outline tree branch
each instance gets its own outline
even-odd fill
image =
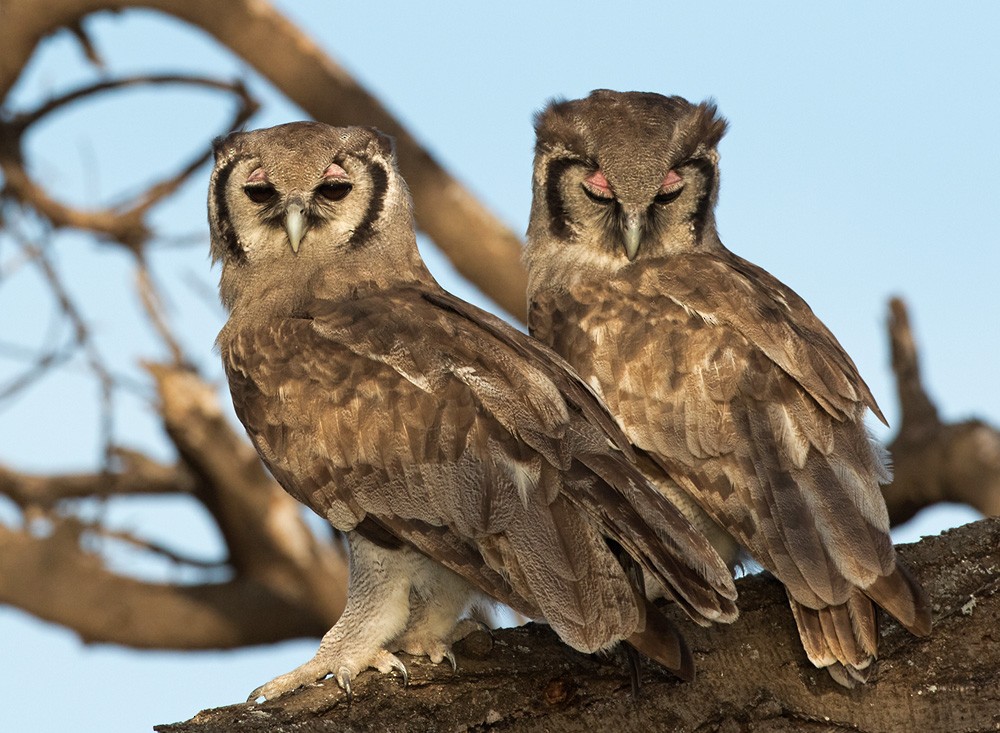
[[[288,600],[256,580],[244,576],[219,584],[176,585],[141,582],[106,570],[99,556],[80,550],[80,525],[70,520],[57,521],[51,534],[42,538],[0,525],[0,603],[10,604],[36,616],[74,630],[85,642],[111,642],[138,648],[161,649],[208,649],[233,648],[321,634],[330,626],[328,617],[311,613],[306,605]]]
[[[935,629],[927,639],[913,638],[892,621],[882,620],[881,658],[870,683],[848,692],[806,661],[782,587],[773,579],[757,576],[739,581],[742,615],[736,624],[705,629],[677,620],[695,654],[699,678],[688,685],[660,670],[644,665],[644,685],[638,701],[630,697],[628,676],[622,663],[580,655],[559,642],[547,627],[535,626],[497,631],[493,651],[473,654],[460,644],[459,672],[403,656],[411,671],[409,688],[403,690],[398,679],[369,671],[354,683],[355,701],[349,706],[333,679],[264,704],[240,704],[202,712],[187,722],[155,727],[161,733],[250,733],[268,731],[380,731],[467,730],[570,731],[610,729],[692,731],[841,731],[894,733],[994,730],[1000,708],[1000,645],[996,641],[1000,618],[1000,520],[985,520],[900,549],[935,602]]]
[[[140,453],[119,448],[112,453],[119,470],[104,472],[47,475],[23,473],[0,465],[0,494],[7,496],[22,508],[31,507],[50,509],[67,500],[91,498],[107,498],[126,495],[189,494],[194,490],[194,479],[184,467],[164,465]]]
[[[895,298],[890,303],[889,333],[892,350],[892,365],[896,378],[902,419],[898,434],[889,446],[895,468],[894,481],[883,489],[893,525],[902,523],[926,506],[944,501],[968,504],[988,516],[1000,515],[1000,431],[977,419],[948,425],[942,422],[922,383],[916,344],[903,300]]]
[[[156,383],[161,403],[159,409],[166,430],[186,466],[197,478],[195,494],[213,516],[229,549],[231,562],[238,575],[252,578],[288,600],[303,604],[315,615],[326,619],[331,626],[343,609],[346,599],[346,566],[344,555],[333,545],[319,540],[304,522],[301,505],[288,495],[266,471],[254,450],[224,417],[216,389],[185,368],[163,364],[146,366]]]
[[[63,204],[50,196],[44,188],[31,179],[26,168],[22,151],[22,140],[29,127],[64,106],[95,94],[131,86],[171,84],[187,84],[230,92],[239,98],[240,106],[227,129],[233,129],[245,123],[258,107],[241,82],[229,83],[203,77],[186,75],[154,75],[105,81],[83,87],[50,100],[36,109],[5,120],[0,119],[0,168],[5,180],[3,191],[4,195],[31,206],[55,227],[70,227],[94,232],[139,254],[151,234],[144,220],[150,208],[177,190],[212,154],[207,148],[181,168],[176,174],[151,186],[133,201],[117,207],[94,210],[83,210]]]

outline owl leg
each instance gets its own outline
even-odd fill
[[[410,602],[411,612],[409,625],[392,646],[411,655],[429,657],[436,665],[447,659],[454,670],[458,666],[450,646],[473,631],[483,627],[480,623],[464,617],[476,595],[476,591],[462,578],[427,558],[421,557],[422,562],[411,576]]]
[[[350,550],[349,584],[346,608],[338,621],[324,636],[314,657],[303,665],[255,689],[248,698],[252,702],[260,698],[272,699],[302,686],[312,684],[332,673],[350,700],[352,696],[351,680],[362,670],[372,666],[384,674],[396,670],[408,682],[408,673],[402,662],[386,649],[386,645],[406,628],[410,613],[409,602],[413,564],[427,559],[410,549],[387,549],[374,544],[355,532],[348,534]]]

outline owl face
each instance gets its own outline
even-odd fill
[[[220,291],[223,302],[231,310],[238,299],[245,305],[269,296],[273,302],[292,304],[307,280],[326,277],[325,292],[410,274],[419,268],[409,194],[397,168],[391,138],[369,128],[336,128],[316,122],[298,122],[265,129],[233,133],[215,144],[216,161],[209,188],[209,215],[213,260],[223,262]]]
[[[695,247],[715,239],[713,211],[718,183],[717,145],[727,126],[712,104],[694,105],[678,97],[599,90],[582,100],[553,103],[536,118],[537,141],[533,187],[534,193],[528,252],[529,263],[533,265],[533,250],[541,247],[552,255],[557,248],[572,250],[572,258],[617,269],[640,257],[661,256]]]
[[[250,132],[236,132],[215,143],[216,163],[210,186],[209,205],[213,258],[222,260],[225,266],[253,266],[299,256],[310,260],[333,256],[338,249],[363,246],[380,225],[394,167],[391,140],[375,131],[362,128],[334,128],[318,123],[298,122]]]

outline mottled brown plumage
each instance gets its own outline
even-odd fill
[[[725,566],[703,537],[649,485],[630,461],[631,447],[602,403],[555,353],[501,321],[444,292],[426,270],[417,252],[408,192],[397,171],[390,139],[372,130],[298,123],[233,135],[218,144],[209,200],[214,256],[224,262],[220,290],[231,317],[217,339],[237,413],[263,460],[287,491],[348,535],[352,550],[348,606],[311,661],[254,692],[270,698],[332,672],[348,690],[351,678],[366,667],[405,670],[395,650],[446,658],[464,612],[480,593],[502,601],[528,617],[546,619],[566,643],[585,652],[607,649],[623,639],[690,678],[692,658],[680,639],[630,580],[633,564],[665,587],[689,614],[703,622],[735,618],[734,588]]]
[[[714,106],[651,94],[596,91],[587,99],[555,103],[538,117],[533,206],[526,260],[528,266],[531,333],[563,355],[604,398],[632,442],[651,455],[645,470],[735,562],[733,540],[785,584],[809,659],[847,686],[864,676],[878,649],[874,599],[915,634],[929,633],[930,617],[926,596],[895,557],[879,483],[890,479],[885,458],[862,424],[866,407],[885,420],[850,357],[802,299],[768,273],[727,250],[717,236],[713,211],[719,186],[717,143],[726,129]]]

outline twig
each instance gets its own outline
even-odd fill
[[[88,85],[49,100],[33,110],[14,115],[7,121],[0,120],[0,170],[7,182],[2,192],[7,196],[28,204],[56,227],[70,227],[92,231],[139,253],[150,237],[150,231],[144,219],[150,208],[177,190],[212,155],[208,146],[172,176],[151,186],[132,200],[113,207],[94,210],[77,209],[56,201],[28,175],[22,150],[22,139],[26,130],[46,116],[75,101],[100,93],[140,85],[187,84],[225,91],[234,94],[240,102],[227,129],[234,129],[243,125],[259,107],[242,81],[227,82],[195,75],[172,74],[168,75],[145,75],[105,81]]]

